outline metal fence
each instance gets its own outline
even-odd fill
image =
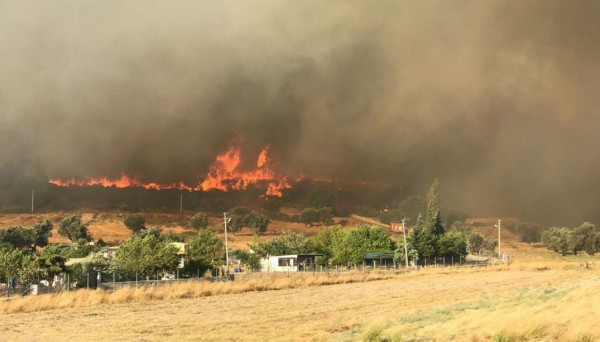
[[[482,267],[489,266],[499,263],[495,259],[487,260],[467,260],[463,258],[440,257],[436,258],[422,258],[407,268],[403,264],[385,265],[350,264],[341,266],[341,265],[327,267],[315,265],[315,267],[307,268],[301,271],[277,272],[251,272],[233,273],[228,276],[163,279],[157,274],[155,279],[124,280],[124,276],[118,273],[90,272],[77,279],[72,279],[66,274],[63,280],[52,286],[47,286],[40,284],[20,284],[13,287],[6,284],[0,288],[0,299],[33,294],[58,293],[65,291],[74,291],[82,289],[99,289],[107,291],[113,291],[126,287],[150,287],[184,283],[239,281],[244,281],[266,276],[271,278],[316,275],[325,275],[333,277],[339,276],[351,272],[388,272],[397,274],[416,271],[427,268],[446,267]]]

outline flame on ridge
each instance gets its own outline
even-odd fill
[[[218,190],[222,191],[245,190],[249,185],[259,183],[268,183],[266,195],[281,197],[283,189],[291,188],[286,176],[278,176],[272,169],[273,162],[269,156],[270,148],[268,144],[258,155],[256,169],[244,171],[239,169],[241,161],[241,149],[236,146],[232,146],[224,153],[216,157],[216,161],[210,168],[203,181],[196,186],[189,186],[182,182],[169,184],[147,183],[141,182],[139,177],[126,175],[122,173],[119,179],[111,179],[107,177],[63,180],[59,179],[50,179],[49,183],[62,187],[77,186],[97,186],[123,188],[132,187],[142,187],[146,189],[162,190],[175,189],[191,191],[203,191]]]

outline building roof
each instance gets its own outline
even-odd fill
[[[385,259],[394,258],[394,254],[392,253],[385,253],[379,252],[375,252],[373,253],[365,253],[365,259]]]
[[[291,257],[308,256],[323,256],[323,254],[315,253],[301,253],[303,254],[285,255],[272,255],[268,257]]]

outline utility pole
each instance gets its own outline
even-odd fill
[[[500,259],[502,258],[501,253],[501,221],[502,220],[498,219],[498,223],[495,225],[494,226],[498,228],[498,256]]]
[[[403,233],[404,237],[404,241],[405,259],[405,267],[408,269],[409,264],[408,263],[407,243],[406,238],[405,218],[403,218],[402,221]]]
[[[31,211],[33,214],[34,210],[34,189],[32,189],[31,202]]]
[[[180,192],[180,201],[179,212],[181,216],[182,213],[182,192]]]
[[[227,212],[223,213],[224,217],[224,226],[225,242],[226,262],[226,273],[228,277],[229,275],[229,264],[228,245],[227,226],[228,222],[232,219],[231,218],[227,218]]]

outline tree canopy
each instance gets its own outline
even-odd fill
[[[88,232],[87,228],[90,223],[82,223],[82,215],[73,215],[61,220],[58,233],[62,236],[66,236],[68,238],[72,241],[77,241],[81,239],[87,240],[91,240],[91,237]]]
[[[319,209],[327,207],[330,208],[334,208],[337,200],[336,195],[326,190],[317,190],[310,193],[307,200],[307,206],[312,208]]]
[[[135,233],[137,233],[145,229],[146,229],[145,224],[145,220],[142,216],[138,215],[134,215],[127,217],[124,221],[125,226],[129,229],[133,231]]]
[[[203,212],[200,212],[196,214],[190,219],[191,226],[197,230],[204,229],[208,227],[209,223],[209,219],[208,214],[207,214]]]
[[[161,240],[153,235],[146,235],[146,237],[136,236],[131,237],[128,241],[121,245],[115,256],[115,267],[126,275],[131,278],[137,273],[139,275],[153,275],[158,271],[164,270],[169,271],[174,271],[179,262],[177,256],[178,248],[174,246],[167,240]]]

